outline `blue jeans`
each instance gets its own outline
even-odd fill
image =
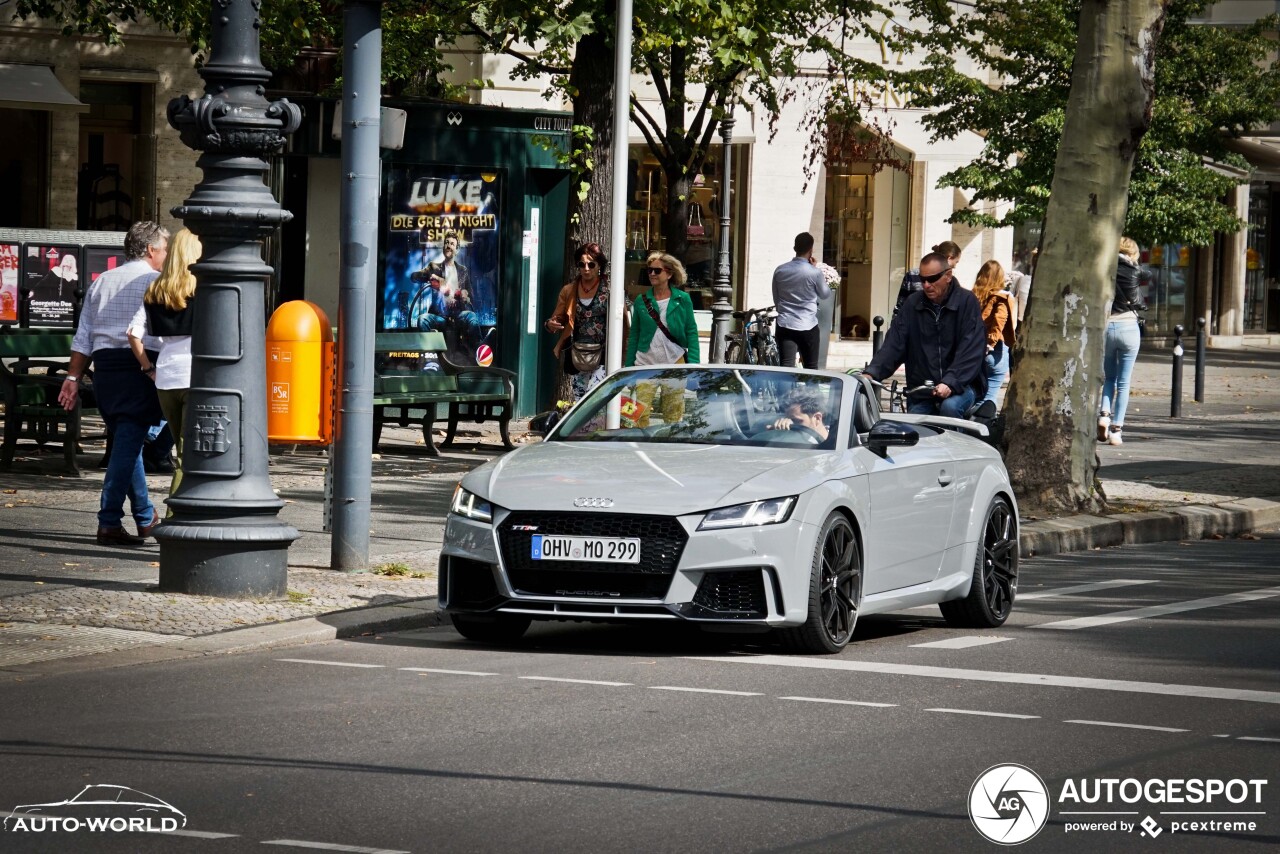
[[[1001,341],[996,346],[992,352],[987,354],[984,359],[984,376],[986,380],[987,388],[984,400],[996,401],[998,393],[1009,373],[1009,348]]]
[[[1107,324],[1104,340],[1104,380],[1101,407],[1101,412],[1110,413],[1112,425],[1118,427],[1123,425],[1128,404],[1130,379],[1140,346],[1141,332],[1136,322],[1113,321]]]
[[[963,418],[964,414],[974,402],[976,398],[976,393],[973,387],[967,386],[960,390],[955,390],[947,399],[929,398],[917,400],[910,403],[908,407],[908,412],[913,414],[938,415],[957,418]]]
[[[104,479],[98,516],[99,527],[122,528],[125,497],[129,499],[132,516],[140,527],[152,523],[155,511],[149,498],[141,454],[143,445],[148,433],[148,426],[131,420],[121,419],[114,424],[111,453]]]

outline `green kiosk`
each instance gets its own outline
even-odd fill
[[[449,359],[460,364],[501,366],[517,373],[517,416],[529,416],[548,407],[556,370],[542,326],[563,283],[569,174],[557,161],[555,148],[568,149],[572,116],[561,112],[516,110],[463,105],[387,101],[385,105],[407,111],[403,149],[383,151],[378,298],[379,332],[406,329],[442,331],[449,344]]]

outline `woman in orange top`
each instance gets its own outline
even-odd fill
[[[1004,268],[996,260],[988,260],[982,266],[975,282],[974,293],[980,304],[986,329],[987,352],[984,363],[984,375],[988,384],[984,400],[996,401],[997,395],[1009,373],[1009,353],[1014,341],[1014,313],[1011,300],[1006,288],[1006,278]]]
[[[602,248],[597,243],[585,243],[574,253],[576,276],[560,290],[554,312],[543,327],[558,337],[552,351],[563,366],[562,353],[568,348],[577,348],[582,361],[590,363],[584,370],[580,365],[570,377],[571,402],[576,402],[606,376],[604,355],[609,311],[609,281],[605,271],[608,261]],[[624,312],[623,342],[627,339],[628,326]]]

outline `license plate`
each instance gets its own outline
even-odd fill
[[[534,535],[532,539],[532,559],[636,564],[640,561],[640,538],[581,537]]]

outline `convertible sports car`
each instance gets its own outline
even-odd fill
[[[1007,620],[1017,591],[1018,527],[1014,495],[999,453],[980,440],[983,427],[955,419],[893,413],[882,420],[876,393],[866,377],[819,371],[691,365],[626,369],[610,376],[566,414],[542,442],[524,447],[467,473],[455,492],[446,524],[439,574],[440,601],[460,633],[471,640],[506,643],[522,636],[532,620],[686,620],[721,630],[777,630],[793,649],[815,653],[837,653],[849,643],[858,616],[936,603],[950,624],[994,628]]]

